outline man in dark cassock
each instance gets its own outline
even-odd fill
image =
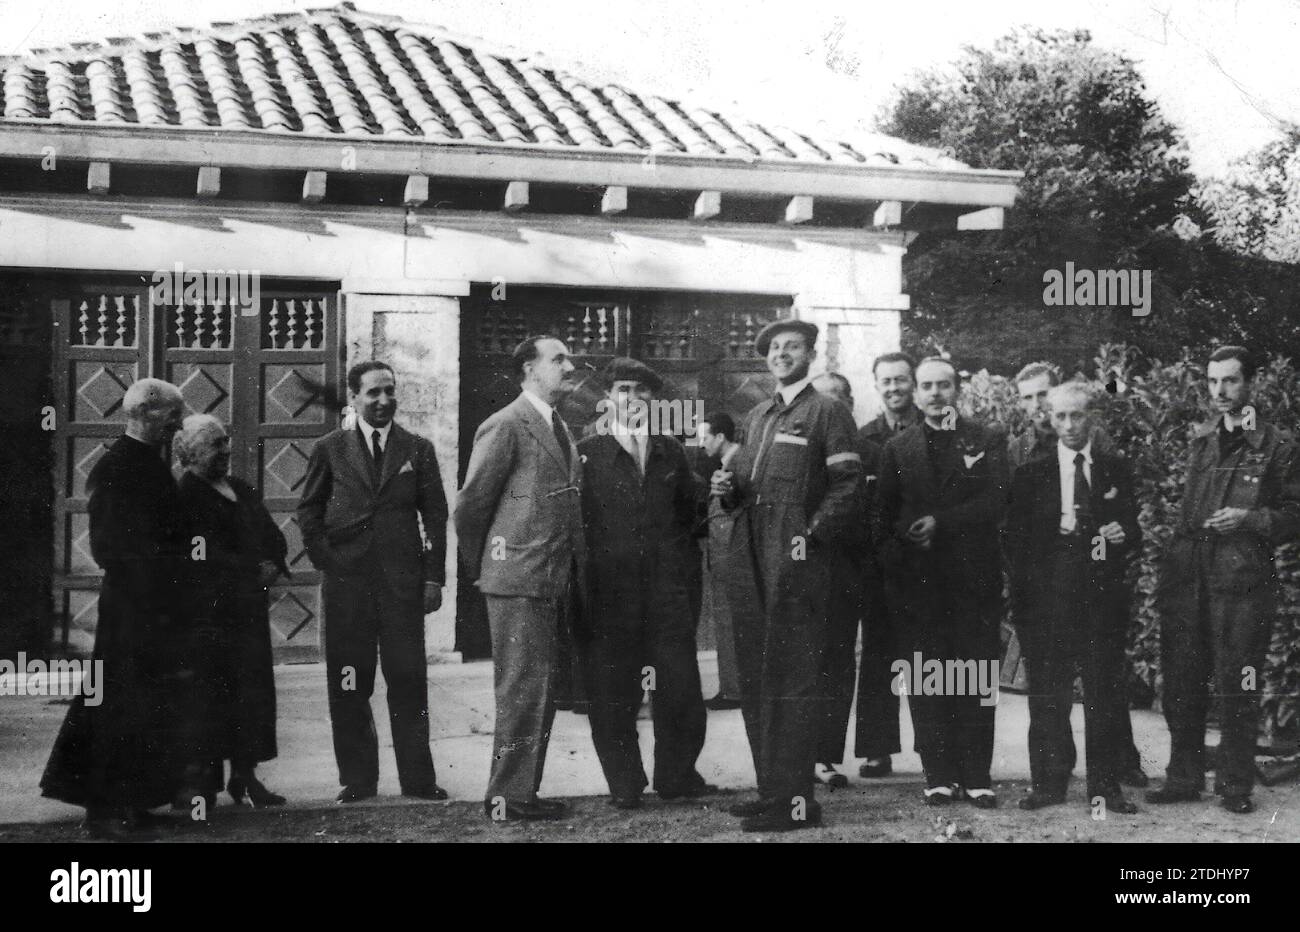
[[[128,388],[123,400],[127,429],[95,465],[88,480],[90,545],[93,557],[103,569],[93,661],[103,661],[102,702],[89,706],[83,694],[75,697],[55,743],[41,783],[43,795],[86,808],[89,835],[113,839],[138,837],[150,820],[148,810],[171,801],[176,784],[178,760],[174,702],[181,676],[179,637],[185,627],[180,611],[178,584],[188,550],[181,525],[176,486],[164,455],[170,440],[182,423],[182,398],[176,386],[156,379],[141,379]]]
[[[285,798],[268,790],[255,776],[256,764],[276,757],[276,703],[266,590],[281,573],[288,576],[286,539],[252,487],[229,474],[230,440],[221,422],[207,414],[188,416],[176,441],[178,457],[186,471],[180,480],[180,501],[190,542],[202,542],[203,551],[191,551],[188,592],[192,624],[187,666],[194,670],[193,693],[188,707],[187,790],[196,789],[212,804],[221,785],[223,760],[231,760],[231,778],[226,787],[234,801],[259,807],[284,804]]]

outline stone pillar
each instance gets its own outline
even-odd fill
[[[406,428],[433,441],[450,510],[454,505],[457,487],[460,368],[459,302],[456,297],[438,295],[355,293],[346,293],[346,366],[370,359],[382,360],[393,367],[398,389],[398,421]],[[446,578],[441,609],[426,617],[426,654],[430,661],[460,662],[461,656],[455,649],[456,596],[457,591],[455,530],[450,519],[445,528],[426,529],[426,533],[445,534],[447,541]]]
[[[813,364],[813,374],[829,371],[840,373],[851,382],[855,403],[854,419],[861,425],[880,412],[881,406],[874,388],[872,365],[877,356],[900,349],[901,325],[900,310],[896,307],[851,307],[799,303],[797,316],[819,325],[818,357]]]

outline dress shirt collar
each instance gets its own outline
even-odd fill
[[[1080,450],[1076,451],[1071,449],[1058,439],[1057,444],[1058,460],[1062,467],[1069,466],[1072,470],[1077,454],[1083,454],[1085,470],[1090,469],[1092,463],[1091,440]]]
[[[886,425],[890,431],[896,433],[921,421],[920,412],[913,406],[904,414],[894,414],[886,408],[882,412]]]
[[[522,394],[542,416],[544,420],[548,425],[552,423],[552,418],[555,408],[525,388],[522,392]]]
[[[361,430],[368,450],[373,447],[372,433],[378,432],[380,437],[380,446],[382,451],[387,451],[389,442],[389,437],[392,427],[392,421],[382,427],[377,427],[370,424],[358,413],[357,422]]]
[[[782,401],[785,406],[789,406],[793,401],[809,384],[812,380],[812,376],[806,376],[802,379],[789,385],[783,385],[778,388],[777,392],[781,397]]]

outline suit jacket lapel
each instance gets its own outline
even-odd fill
[[[551,424],[546,422],[542,415],[527,398],[522,395],[516,401],[517,410],[527,428],[563,469],[566,461],[558,444]],[[571,443],[570,454],[569,475],[572,482],[574,462],[578,459]]]
[[[346,454],[346,459],[371,488],[375,488],[375,481],[373,467],[373,458],[370,452],[366,449],[362,431],[354,425],[345,444]]]
[[[920,480],[925,495],[929,496],[932,490],[936,488],[934,470],[930,460],[923,426],[917,425],[909,429],[904,441],[905,449],[899,452],[905,452],[911,461],[911,466]]]
[[[384,452],[383,463],[383,472],[377,489],[382,490],[388,481],[392,479],[409,459],[412,444],[409,434],[399,426],[394,423],[390,431],[388,446]]]
[[[947,448],[938,465],[938,486],[942,490],[949,482],[964,466],[964,454],[969,434],[969,430],[966,421],[959,419],[954,429],[954,435],[948,444]]]

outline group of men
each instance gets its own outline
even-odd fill
[[[980,809],[998,806],[991,779],[995,705],[981,685],[997,680],[1006,577],[1012,618],[1028,671],[1031,788],[1018,805],[1029,811],[1063,802],[1077,755],[1069,719],[1078,676],[1083,684],[1088,804],[1112,813],[1137,812],[1121,786],[1147,786],[1128,713],[1126,654],[1131,592],[1125,573],[1142,540],[1132,470],[1100,425],[1088,387],[1039,362],[1025,367],[1014,379],[1029,426],[1012,436],[958,414],[960,376],[949,360],[933,356],[917,364],[900,352],[880,356],[872,368],[884,412],[857,432],[861,512],[831,493],[844,470],[841,433],[807,410],[792,433],[768,422],[787,403],[818,391],[852,409],[851,385],[833,373],[806,383],[816,332],[811,324],[789,321],[775,325],[795,341],[763,340],[779,395],[751,411],[739,451],[713,478],[715,495],[745,513],[741,530],[710,552],[710,563],[742,584],[728,586],[739,666],[745,667],[743,646],[757,639],[765,647],[759,684],[740,677],[741,702],[758,700],[762,724],[750,728],[759,778],[759,799],[736,808],[770,830],[815,824],[819,814],[806,781],[769,782],[760,762],[788,762],[788,770],[834,788],[849,782],[840,770],[853,691],[855,643],[862,628],[855,748],[863,778],[886,775],[898,749],[898,694],[907,693],[929,806],[965,798]],[[1212,695],[1221,703],[1215,790],[1230,813],[1250,813],[1259,680],[1274,612],[1273,549],[1300,534],[1300,481],[1294,445],[1250,405],[1256,363],[1243,347],[1215,350],[1206,364],[1212,419],[1198,430],[1189,452],[1181,517],[1158,566],[1165,711],[1173,743],[1166,783],[1145,796],[1152,805],[1195,801],[1204,789],[1206,720]],[[829,552],[812,549],[829,573],[829,590],[798,546],[801,520],[811,530],[831,522],[839,529]],[[824,470],[801,485],[777,465],[775,483],[759,463],[786,463],[792,454],[783,444],[796,445],[799,467]],[[799,736],[783,739],[774,705],[800,717]],[[809,659],[820,660],[820,717],[800,700],[819,693]],[[785,523],[781,501],[800,502],[794,524]],[[940,674],[931,682],[909,671],[917,663]],[[757,590],[746,580],[752,569],[773,588]]]
[[[754,341],[778,387],[738,425],[722,413],[705,415],[701,452],[715,459],[707,477],[694,472],[681,442],[634,416],[663,386],[659,375],[636,359],[616,358],[604,374],[613,421],[577,442],[556,408],[574,385],[568,347],[552,336],[528,337],[512,353],[520,396],[480,425],[453,515],[464,573],[485,596],[494,660],[495,732],[484,814],[496,821],[564,818],[566,806],[538,796],[553,719],[561,642],[574,644],[587,687],[593,741],[616,808],[636,809],[648,784],[637,734],[638,710],[650,698],[655,742],[652,785],[660,798],[697,798],[717,791],[696,769],[706,729],[688,584],[701,515],[707,515],[707,570],[719,600],[720,703],[738,703],[753,758],[758,796],[730,808],[745,831],[787,831],[820,823],[815,785],[845,786],[842,765],[856,673],[856,750],[863,778],[884,776],[899,749],[899,693],[907,694],[930,805],[998,805],[991,778],[995,704],[978,688],[1000,659],[1005,571],[1029,677],[1031,790],[1018,805],[1030,810],[1064,801],[1076,754],[1069,720],[1076,674],[1084,681],[1088,798],[1114,812],[1135,812],[1120,785],[1145,785],[1123,695],[1129,596],[1124,568],[1141,543],[1132,471],[1095,420],[1088,390],[1039,363],[1015,378],[1031,426],[1016,437],[958,414],[960,375],[947,358],[883,354],[872,367],[884,412],[858,430],[848,381],[832,374],[812,379],[818,328],[808,321],[782,320],[766,326]],[[433,444],[396,424],[396,378],[387,364],[372,360],[347,373],[355,421],[319,440],[310,457],[298,514],[307,553],[324,578],[327,690],[343,803],[370,798],[378,791],[378,746],[370,705],[378,658],[384,672],[402,794],[441,800],[430,749],[422,617],[441,606],[448,508]],[[1261,670],[1272,613],[1272,548],[1300,534],[1300,483],[1295,448],[1248,405],[1255,367],[1245,349],[1225,346],[1210,357],[1207,375],[1215,416],[1191,444],[1181,519],[1159,569],[1166,713],[1174,744],[1166,785],[1146,795],[1153,804],[1197,799],[1204,787],[1208,680],[1223,703],[1216,789],[1231,812],[1250,812],[1257,703],[1242,670]],[[180,552],[162,493],[142,496],[125,544],[107,539],[92,506],[91,537],[106,573],[96,651],[118,660],[107,673],[163,682],[168,672],[144,648],[170,614],[151,597],[148,577]],[[80,715],[85,762],[77,794],[92,812],[137,815],[165,800],[147,779],[163,738],[148,726],[166,692],[125,689],[134,705],[116,714]],[[176,389],[149,379],[128,393],[129,437],[98,469],[148,470],[160,491],[171,481],[160,454],[180,418]],[[898,665],[933,663],[944,673],[922,687]],[[145,602],[115,611],[120,585]]]

